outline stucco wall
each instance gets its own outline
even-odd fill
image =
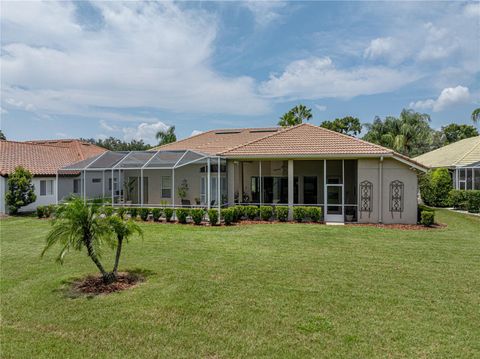
[[[0,176],[0,214],[4,214],[6,213],[5,202],[6,184],[6,178],[2,176]]]
[[[394,223],[415,224],[417,219],[417,200],[418,182],[416,172],[403,163],[393,159],[385,159],[383,163],[382,178],[380,178],[380,160],[374,159],[358,159],[358,183],[360,187],[362,181],[368,180],[373,184],[372,205],[372,213],[359,211],[358,223]],[[404,187],[404,194],[403,207],[404,209],[402,213],[390,211],[390,183],[395,180],[403,181]],[[379,192],[380,184],[382,182],[382,187]],[[360,190],[358,203],[360,204]]]

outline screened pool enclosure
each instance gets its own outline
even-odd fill
[[[227,203],[226,159],[190,150],[184,151],[143,151],[121,152],[107,151],[100,155],[73,164],[62,168],[57,174],[57,202],[61,200],[72,193],[80,196],[86,200],[102,198],[115,206],[182,207],[194,207],[219,208]],[[73,186],[67,184],[66,178],[73,179]]]

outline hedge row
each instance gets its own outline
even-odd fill
[[[448,197],[449,205],[457,209],[465,210],[472,213],[480,213],[480,190],[451,190]]]
[[[222,218],[227,225],[246,219],[251,220],[261,219],[262,221],[278,220],[285,223],[288,219],[289,210],[287,206],[233,206],[235,207],[225,208],[221,210],[221,214]],[[299,206],[293,208],[293,217],[295,221],[300,222],[308,221],[319,222],[322,217],[322,207],[303,207]]]

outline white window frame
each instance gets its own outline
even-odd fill
[[[54,180],[50,179],[46,179],[44,180],[40,180],[40,188],[39,195],[43,197],[52,196],[54,195]],[[42,182],[44,185],[45,193],[42,194]]]

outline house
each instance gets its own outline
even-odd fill
[[[200,206],[210,208],[217,208],[239,204],[264,205],[287,205],[292,209],[295,205],[320,206],[324,209],[324,220],[329,222],[392,223],[417,223],[417,173],[427,171],[423,165],[389,149],[310,124],[301,124],[287,128],[252,128],[213,130],[147,151],[129,152],[107,152],[93,158],[62,168],[59,174],[65,171],[80,171],[82,179],[94,176],[107,178],[110,187],[101,189],[105,197],[109,197],[114,205],[121,205],[189,207]],[[93,197],[86,185],[82,193],[85,198]]]
[[[476,136],[458,141],[414,158],[414,160],[430,168],[448,168],[452,176],[453,185],[455,189],[466,190],[480,190],[480,136]]]
[[[65,174],[58,182],[58,187],[56,175],[59,169],[69,164],[77,162],[105,152],[106,150],[97,146],[77,140],[44,140],[40,141],[17,142],[15,141],[0,141],[0,213],[5,213],[8,209],[5,203],[5,194],[7,190],[7,184],[8,176],[14,171],[17,166],[22,166],[31,172],[34,176],[33,183],[37,198],[35,202],[20,209],[22,211],[33,211],[39,205],[56,204],[56,192],[59,188],[66,193],[79,193],[80,184],[78,178],[78,173]]]

